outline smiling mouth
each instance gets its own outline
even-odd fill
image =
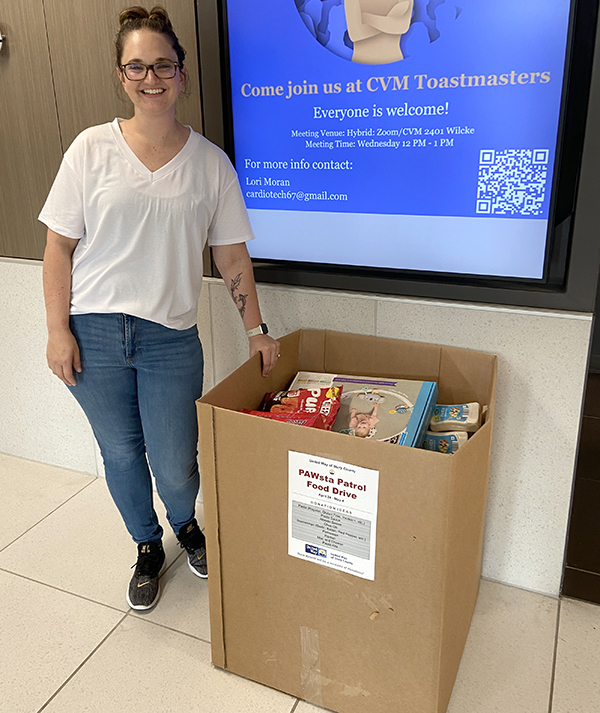
[[[145,89],[140,91],[142,91],[142,93],[150,95],[155,95],[164,93],[165,89]]]

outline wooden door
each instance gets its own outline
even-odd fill
[[[117,116],[128,118],[132,115],[132,104],[121,89],[116,75],[114,41],[118,28],[118,15],[128,4],[122,0],[104,0],[100,3],[87,3],[80,0],[45,0],[48,32],[61,134],[64,146],[68,147],[79,132],[90,126],[111,121]],[[168,0],[162,4],[169,14],[175,31],[187,53],[186,62],[190,79],[190,94],[180,97],[177,112],[180,121],[201,132],[202,126],[198,78],[199,74],[194,4],[193,0]]]
[[[0,6],[0,32],[6,36],[0,56],[0,255],[12,257],[41,258],[44,250],[46,229],[37,219],[60,162],[62,153],[44,19],[42,0],[4,0]]]

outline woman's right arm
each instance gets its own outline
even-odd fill
[[[73,369],[78,372],[82,370],[78,345],[69,327],[69,316],[70,308],[72,256],[78,240],[65,237],[48,229],[43,268],[43,282],[48,331],[47,362],[53,373],[67,385],[75,386],[76,382]]]

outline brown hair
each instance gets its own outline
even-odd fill
[[[178,62],[183,68],[186,52],[181,46],[175,33],[168,15],[165,9],[159,6],[155,6],[149,11],[140,6],[133,6],[122,11],[119,16],[120,27],[115,40],[117,67],[120,67],[121,63],[125,38],[131,31],[146,29],[168,37],[177,56]]]

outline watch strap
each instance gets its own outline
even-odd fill
[[[252,329],[246,330],[247,337],[251,337],[256,336],[262,334],[268,334],[268,329],[267,324],[263,323],[258,326]]]

